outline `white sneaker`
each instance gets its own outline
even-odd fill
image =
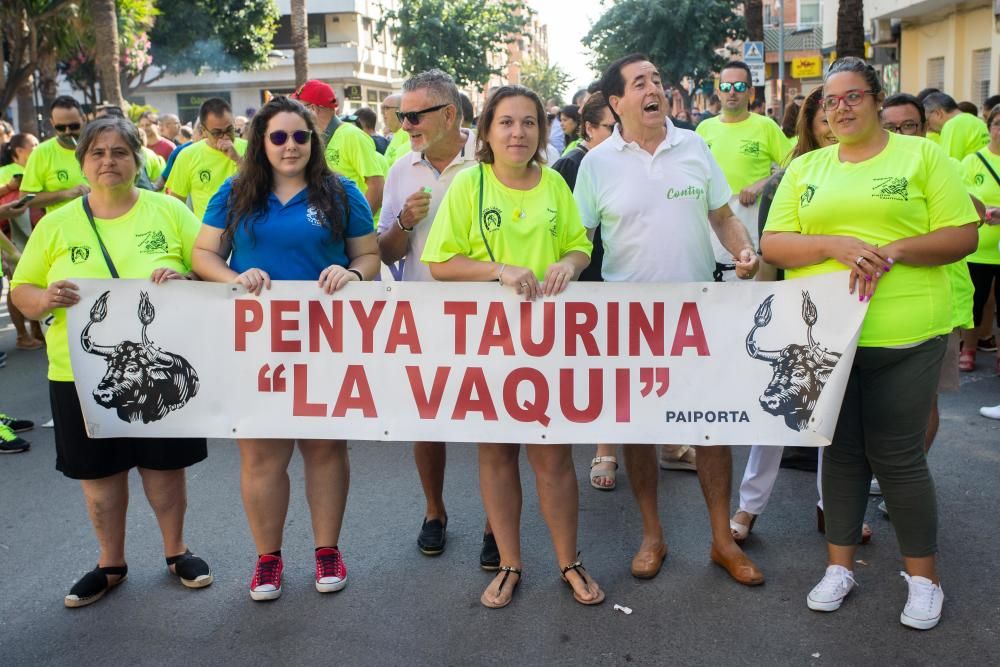
[[[869,495],[874,496],[882,495],[882,493],[879,481],[873,475],[871,482],[869,491]]]
[[[899,620],[902,624],[916,629],[927,630],[936,626],[940,620],[941,616],[944,596],[942,586],[933,584],[929,579],[918,576],[911,576],[904,572],[900,572],[901,576],[908,582],[909,588],[908,599]]]
[[[981,407],[979,411],[981,415],[987,418],[998,420],[1000,420],[1000,405],[995,406]]]
[[[886,519],[890,518],[888,510],[886,504],[885,500],[883,500],[878,504],[878,509],[882,512]]]
[[[49,419],[49,420],[45,422],[40,426],[43,428],[54,428],[54,419]]]
[[[807,597],[807,605],[811,610],[830,612],[837,610],[856,583],[852,572],[842,566],[836,565],[830,565],[826,570],[824,577],[812,590]]]

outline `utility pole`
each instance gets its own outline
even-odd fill
[[[783,0],[777,2],[779,18],[778,53],[778,107],[776,116],[780,121],[784,116],[784,89],[785,67],[784,32],[785,28]]]

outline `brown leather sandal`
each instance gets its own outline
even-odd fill
[[[578,560],[561,568],[561,579],[571,588],[575,600],[579,603],[585,605],[597,605],[604,601],[605,597],[605,593],[597,584],[585,569],[581,561]],[[591,586],[596,587],[597,597],[591,600],[581,598],[576,589],[567,578],[565,574],[571,570],[574,571],[581,579],[588,589],[593,590]]]
[[[498,572],[497,576],[503,576],[497,589],[497,595],[500,602],[494,602],[488,599],[485,590],[481,597],[481,602],[486,608],[499,609],[509,605],[518,586],[522,577],[522,570],[509,566],[500,566]],[[517,578],[508,590],[509,594],[505,597],[501,597],[508,579],[511,574],[517,574]]]

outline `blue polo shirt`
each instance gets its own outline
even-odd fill
[[[194,142],[189,141],[180,145],[179,145],[172,151],[167,160],[161,176],[165,183],[173,167],[176,157],[182,150],[191,145]]]
[[[339,241],[334,241],[321,213],[309,204],[305,188],[283,205],[272,192],[268,197],[267,208],[251,220],[252,236],[246,224],[240,223],[233,238],[233,248],[229,263],[233,270],[241,273],[251,268],[258,268],[266,272],[275,280],[316,280],[324,269],[334,264],[346,267],[351,263],[346,253],[344,239],[364,236],[373,233],[373,217],[366,200],[356,185],[346,177],[338,176],[347,194],[349,213],[343,236]],[[231,190],[231,179],[227,179],[210,201],[202,222],[216,228],[225,229],[228,209],[227,203]]]

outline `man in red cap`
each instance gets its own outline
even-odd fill
[[[341,122],[336,113],[338,106],[337,98],[331,86],[319,80],[309,80],[290,96],[300,101],[317,117],[317,126],[324,127],[328,142],[325,154],[327,162],[331,169],[353,181],[365,196],[373,213],[381,209],[385,172],[378,159],[374,143],[365,132],[353,124]]]

